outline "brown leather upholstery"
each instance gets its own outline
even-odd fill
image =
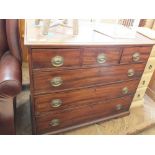
[[[19,44],[18,31],[18,20],[16,19],[9,19],[5,20],[4,19],[0,20],[0,134],[13,134],[15,133],[14,128],[14,114],[13,103],[13,99],[21,90],[22,86],[22,82],[21,61],[21,52]]]
[[[9,49],[12,55],[17,58],[18,61],[21,62],[21,53],[20,51],[21,49],[19,45],[19,37],[18,24],[18,20],[9,19],[9,21],[7,18],[6,23],[6,27],[7,39],[9,47]]]
[[[17,95],[21,90],[21,66],[17,59],[8,52],[5,52],[2,57],[0,63],[0,94],[3,95],[11,96],[13,97]]]
[[[1,57],[2,56],[4,52],[8,50],[8,46],[6,34],[6,23],[4,19],[1,19],[0,22],[0,59]]]

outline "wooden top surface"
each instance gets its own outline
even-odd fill
[[[53,28],[50,29],[48,35],[42,35],[41,30],[43,29],[39,26],[35,26],[34,21],[34,20],[30,19],[32,20],[26,20],[25,25],[25,32],[24,41],[25,45],[32,46],[41,46],[54,45],[58,46],[71,45],[79,46],[84,45],[129,45],[151,45],[155,44],[155,41],[152,40],[138,33],[137,32],[134,38],[118,38],[116,39],[99,33],[93,30],[94,29],[92,24],[87,22],[80,23],[79,26],[79,34],[74,36],[73,34],[72,36],[72,29],[70,28],[61,27]]]

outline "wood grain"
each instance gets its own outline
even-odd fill
[[[56,56],[61,56],[64,58],[64,62],[63,66],[59,67],[56,68],[60,68],[71,67],[79,66],[80,67],[81,65],[88,66],[88,65],[91,66],[95,65],[100,66],[105,66],[110,65],[119,64],[119,62],[121,54],[121,49],[119,48],[106,48],[102,47],[104,48],[88,48],[72,49],[74,48],[66,49],[32,49],[33,68],[35,69],[40,68],[53,68],[52,64],[51,63],[51,59]],[[104,54],[106,58],[106,62],[101,64],[97,62],[97,58],[99,55],[100,54]]]
[[[103,86],[96,86],[91,88],[75,90],[68,91],[55,93],[48,94],[42,95],[37,95],[35,98],[34,96],[35,110],[38,113],[43,112],[47,112],[51,110],[59,110],[59,108],[53,108],[51,105],[51,101],[55,99],[59,99],[62,101],[62,105],[60,108],[60,109],[66,107],[73,106],[75,107],[79,105],[82,105],[89,102],[95,102],[98,100],[107,100],[115,98],[118,98],[127,95],[133,95],[135,92],[137,88],[139,81],[139,79],[135,80],[126,82],[123,82],[115,84]],[[129,88],[128,89],[128,93],[124,95],[121,90],[125,87]]]
[[[121,48],[106,48],[102,47],[104,48],[84,48],[83,57],[82,56],[83,61],[83,65],[102,65],[105,66],[115,64],[119,64],[119,62],[121,54]],[[106,58],[106,59],[105,63],[101,64],[100,64],[97,62],[97,58],[100,54],[104,54]]]
[[[37,129],[37,134],[41,134],[47,132],[56,131],[56,130],[72,126],[88,122],[99,119],[105,117],[111,116],[119,113],[128,111],[129,109],[132,98],[131,96],[125,96],[127,97],[119,98],[118,98],[114,100],[105,101],[103,100],[87,105],[80,107],[76,107],[73,109],[64,109],[59,111],[59,113],[52,112],[38,117],[36,117]],[[50,126],[50,122],[54,119],[59,119],[60,121],[60,125],[54,127]],[[121,104],[123,109],[117,110],[116,106]]]
[[[81,55],[80,49],[32,49],[32,61],[33,59],[32,65],[34,69],[41,68],[60,68],[67,67],[80,66],[81,62],[80,57],[80,53]],[[64,62],[63,66],[59,67],[54,67],[51,62],[51,59],[55,57],[55,56],[59,56],[63,57],[64,61]]]
[[[102,85],[124,81],[136,78],[140,78],[143,72],[145,65],[146,64],[132,64],[130,65],[123,65],[119,66],[103,67],[87,68],[72,70],[57,70],[53,72],[51,69],[51,71],[47,70],[38,70],[33,72],[34,79],[34,88],[35,94],[46,93],[65,90],[68,89],[74,89],[91,86],[98,84]],[[63,84],[57,87],[52,86],[51,81],[54,77],[59,77],[63,80]],[[128,71],[132,69],[134,71],[134,75],[130,77],[128,75]]]
[[[151,44],[145,46],[140,43],[140,45],[129,44],[117,45],[101,44],[99,45],[95,44],[85,45],[84,42],[81,46],[80,44],[72,45],[64,44],[60,46],[56,44],[46,45],[29,45],[29,61],[31,85],[31,99],[33,130],[34,134],[58,133],[82,126],[109,119],[122,116],[129,114],[129,109],[130,105],[139,83],[152,47]],[[60,67],[56,67],[52,66],[51,59],[56,56],[62,56],[64,59],[64,64]],[[62,85],[54,88],[51,84],[51,80],[56,77],[60,77],[63,81]],[[60,119],[60,126],[52,127],[49,124],[52,119]],[[140,60],[134,63],[132,56],[136,52],[140,52]],[[63,101],[59,107],[53,107],[51,103],[56,99]],[[100,54],[104,55],[107,60],[103,63],[99,63],[97,59]],[[134,72],[134,76],[128,77],[128,71],[132,69]],[[128,89],[128,94],[123,94],[122,91],[126,86]],[[116,110],[116,106],[120,104],[124,107],[120,110]]]
[[[120,63],[122,64],[133,63],[137,63],[144,62],[146,63],[149,57],[152,47],[153,46],[148,46],[150,47],[136,47],[124,48]],[[133,61],[133,54],[135,53],[139,53],[140,55],[140,59],[136,62]]]

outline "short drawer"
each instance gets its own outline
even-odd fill
[[[146,91],[147,87],[142,87],[144,88],[139,88],[137,89],[133,99],[133,101],[135,101],[143,99],[144,96]]]
[[[139,88],[142,87],[147,87],[151,79],[153,73],[144,73],[142,76],[142,77],[138,86]]]
[[[34,69],[41,68],[55,68],[70,67],[79,66],[81,62],[80,61],[80,49],[32,49],[32,66]]]
[[[123,64],[130,63],[134,63],[147,62],[148,59],[152,48],[152,46],[150,47],[133,47],[125,48],[124,47],[123,52],[120,63]]]
[[[104,66],[109,65],[118,64],[120,59],[121,53],[121,49],[119,48],[84,48],[83,57],[83,65],[106,65]]]
[[[47,113],[41,116],[37,117],[36,118],[37,134],[41,134],[49,132],[55,131],[76,125],[80,125],[79,124],[91,122],[95,120],[110,116],[124,112],[128,111],[131,103],[132,98],[131,96],[127,96],[125,97],[107,101],[102,100],[88,105],[89,104],[80,107],[76,107],[73,109],[64,109],[59,111],[59,113],[53,112]]]
[[[148,61],[145,68],[144,73],[149,73],[154,72],[155,66],[155,57],[150,57],[148,60]]]
[[[34,81],[34,87],[35,93],[39,93],[46,92],[46,93],[51,92],[69,89],[81,88],[82,87],[92,86],[97,84],[101,84],[103,85],[120,81],[122,81],[136,78],[140,78],[143,72],[145,65],[146,64],[133,64],[129,65],[125,65],[106,67],[91,68],[83,69],[70,70],[45,71],[41,71],[43,70],[38,71],[34,71],[33,75],[35,80]]]
[[[120,83],[103,86],[100,86],[83,89],[74,90],[62,92],[48,94],[35,96],[34,99],[35,107],[35,111],[38,113],[45,112],[53,110],[58,110],[62,108],[62,109],[66,107],[76,106],[83,105],[87,103],[91,103],[94,102],[94,103],[98,100],[107,100],[124,96],[129,95],[134,95],[134,94],[136,91],[139,81],[140,80],[133,80],[129,81]]]

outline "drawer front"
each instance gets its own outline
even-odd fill
[[[134,81],[130,81],[114,84],[110,85],[93,87],[84,89],[75,90],[62,92],[49,94],[43,95],[39,95],[35,97],[34,98],[35,106],[35,110],[37,113],[44,112],[52,110],[58,110],[62,108],[74,106],[84,105],[86,103],[96,102],[98,100],[107,100],[111,99],[128,95],[132,94],[133,96],[137,88],[139,81],[140,80],[132,80]],[[56,107],[55,105],[56,103]]]
[[[150,73],[153,72],[154,72],[155,66],[155,58],[153,57],[149,58],[149,59],[147,63],[145,68],[144,73],[149,73],[150,71]]]
[[[147,62],[148,59],[151,51],[152,47],[131,47],[127,48],[124,48],[120,63],[123,64],[130,63],[134,63]]]
[[[147,87],[151,79],[153,73],[144,73],[142,76],[142,77],[138,86],[139,88],[142,87]]]
[[[81,62],[80,59],[80,49],[32,49],[32,66],[34,69],[41,68],[57,68],[70,67],[79,66]]]
[[[147,87],[142,87],[144,88],[138,88],[136,91],[135,95],[133,99],[133,101],[135,101],[143,99],[144,96],[146,91]]]
[[[145,66],[145,64],[132,64],[130,65],[123,65],[119,66],[103,67],[94,68],[82,69],[73,70],[59,71],[42,71],[42,70],[34,72],[33,77],[34,75],[34,89],[36,93],[57,91],[62,90],[68,89],[72,89],[89,86],[97,84],[102,84],[102,85],[119,81],[127,80],[141,77],[142,74]]]
[[[74,108],[75,109],[64,109],[59,111],[59,113],[53,113],[55,112],[48,113],[42,116],[36,117],[37,131],[38,134],[42,134],[48,132],[54,131],[60,129],[61,129],[75,125],[81,124],[83,123],[87,123],[87,122],[102,118],[102,117],[106,117],[123,112],[128,111],[129,109],[132,98],[131,96],[127,96],[123,98],[118,98],[113,100],[107,101],[101,100],[103,101],[98,101],[98,102],[83,106]]]
[[[84,48],[83,57],[83,65],[106,65],[104,66],[109,65],[118,64],[120,59],[121,53],[121,52],[120,48]]]

